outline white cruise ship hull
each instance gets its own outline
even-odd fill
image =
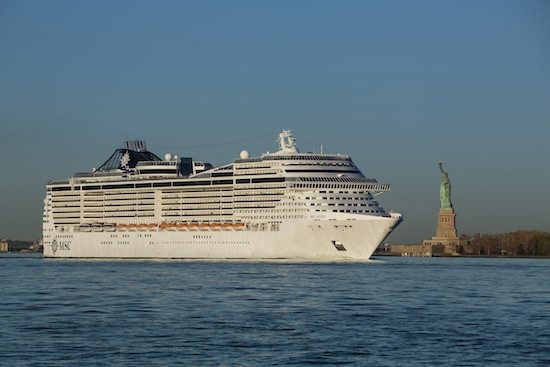
[[[277,230],[267,230],[263,231],[246,229],[240,230],[211,229],[207,230],[165,230],[80,232],[74,231],[54,232],[44,247],[44,256],[52,258],[123,258],[194,259],[290,259],[326,261],[345,259],[367,260],[381,243],[401,220],[401,215],[393,214],[389,217],[343,214],[329,220],[296,220],[282,222]]]
[[[292,259],[328,261],[342,259],[367,260],[402,219],[400,214],[386,212],[375,199],[378,194],[390,190],[389,184],[365,177],[347,154],[300,153],[295,144],[296,140],[288,129],[279,134],[279,151],[251,158],[245,150],[231,163],[216,167],[209,164],[167,154],[163,160],[147,150],[144,141],[129,141],[119,148],[98,168],[88,173],[79,173],[68,179],[47,182],[44,204],[43,227],[44,256],[60,258],[134,258],[221,259]]]

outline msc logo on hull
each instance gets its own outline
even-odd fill
[[[58,241],[55,239],[53,239],[51,245],[52,250],[54,254],[59,250],[60,251],[69,251],[70,249],[71,241]]]

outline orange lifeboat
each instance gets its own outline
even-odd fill
[[[197,224],[199,223],[194,222],[187,224],[187,228],[191,230],[197,230],[199,225]]]
[[[215,230],[220,230],[222,228],[222,224],[217,222],[209,224],[210,229]]]
[[[128,224],[127,227],[127,229],[131,231],[135,231],[138,227],[140,225],[136,224]]]
[[[176,229],[179,230],[187,230],[188,228],[188,224],[186,223],[180,223],[176,224]]]
[[[160,228],[166,230],[171,230],[175,224],[166,222],[162,222],[160,225]]]
[[[210,225],[207,223],[198,223],[197,227],[200,229],[208,229]]]
[[[243,223],[233,223],[232,225],[234,230],[243,230],[245,228],[245,224]]]
[[[171,223],[167,225],[167,229],[171,231],[174,231],[178,229],[178,224],[174,223]]]

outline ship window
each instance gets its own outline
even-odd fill
[[[280,182],[284,182],[286,178],[282,177],[275,177],[271,178],[271,177],[269,178],[254,178],[252,179],[252,183],[263,183]]]
[[[117,185],[105,185],[104,184],[103,189],[109,190],[107,189],[121,189],[134,188],[134,184],[119,184]]]
[[[62,187],[54,187],[53,186],[52,191],[70,191],[71,189],[71,187],[69,186],[66,186]]]
[[[98,185],[91,185],[89,186],[82,186],[82,190],[99,190],[100,188],[100,186]]]
[[[224,177],[233,176],[233,173],[231,172],[213,172],[212,175],[212,177]]]

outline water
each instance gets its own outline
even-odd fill
[[[150,366],[197,365],[248,366],[272,365],[473,366],[499,366],[503,365],[550,366],[550,261],[531,259],[478,259],[384,258],[368,263],[338,263],[320,264],[160,261],[91,261],[43,259],[37,256],[3,255],[0,259],[0,366]]]

